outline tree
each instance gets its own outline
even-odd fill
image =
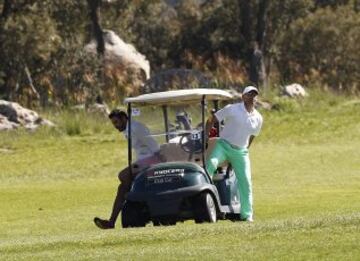
[[[88,5],[90,10],[90,16],[92,23],[92,31],[94,35],[97,42],[97,51],[100,56],[104,55],[105,49],[105,45],[103,37],[103,32],[101,28],[100,21],[100,12],[101,0],[87,0]]]
[[[360,18],[350,5],[333,10],[328,8],[320,9],[304,18],[301,18],[292,23],[289,29],[284,35],[280,44],[280,52],[278,64],[281,74],[284,79],[302,79],[308,82],[314,82],[327,85],[337,89],[359,90],[360,69],[359,71],[360,57]]]
[[[41,73],[44,68],[49,64],[47,63],[59,44],[59,38],[56,28],[49,15],[49,11],[47,7],[47,0],[40,3],[34,1],[18,1],[20,2],[10,4],[4,3],[0,28],[1,55],[3,60],[0,66],[0,71],[4,72],[5,81],[1,87],[1,92],[4,97],[10,99],[16,93],[19,95],[30,90],[35,96],[39,96],[39,92],[35,90],[32,79],[37,74]]]

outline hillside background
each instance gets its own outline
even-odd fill
[[[13,110],[6,110],[7,101],[18,102],[23,106],[38,111],[39,115],[25,111],[36,124],[41,117],[55,123],[55,127],[46,124],[37,129],[22,117],[14,131],[0,131],[0,260],[360,260],[360,85],[360,0],[285,0],[281,1],[251,0],[121,0],[55,0],[0,0],[0,110],[8,112],[0,121],[13,119]],[[111,107],[119,106],[125,96],[137,94],[159,88],[169,89],[200,86],[240,90],[247,84],[257,84],[261,91],[261,102],[271,102],[271,109],[258,108],[265,120],[262,130],[251,147],[251,156],[255,219],[254,223],[220,220],[214,224],[195,224],[192,220],[170,226],[121,229],[120,219],[112,231],[99,230],[92,221],[95,216],[107,218],[118,186],[117,172],[127,165],[127,143],[125,137],[117,132],[104,114],[90,113],[74,105],[92,105],[101,98]],[[120,38],[138,51],[142,67],[140,71],[125,63],[110,63],[105,46]],[[305,86],[308,96],[293,100],[279,95],[280,88],[293,82]],[[162,119],[153,112],[146,121],[162,126]],[[164,75],[181,72],[171,79]],[[26,122],[29,127],[20,128],[20,122]],[[93,51],[86,50],[90,43]],[[194,107],[193,116],[199,109]],[[190,75],[188,82],[182,81]]]
[[[278,88],[289,83],[297,82],[307,87],[354,94],[360,91],[360,0],[288,0],[280,1],[258,0],[204,0],[200,1],[180,0],[117,1],[83,0],[78,1],[70,0],[53,1],[49,0],[1,0],[0,5],[0,99],[18,101],[29,107],[61,106],[78,103],[90,102],[100,94],[106,102],[120,102],[124,95],[135,95],[141,93],[146,78],[125,66],[107,66],[104,57],[104,32],[111,30],[127,43],[131,44],[149,60],[151,77],[166,69],[176,68],[189,69],[200,72],[210,79],[210,86],[239,89],[250,82],[264,89]],[[97,54],[87,53],[83,47],[94,38]]]

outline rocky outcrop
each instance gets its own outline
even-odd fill
[[[110,30],[104,30],[103,34],[105,45],[105,58],[108,62],[117,63],[121,64],[125,68],[131,68],[140,69],[144,74],[145,80],[150,78],[150,64],[146,57],[137,51],[133,45],[125,43],[120,37]],[[97,45],[96,40],[92,40],[90,43],[85,46],[85,50],[91,53],[96,54],[96,49]]]
[[[0,100],[0,130],[10,130],[15,129],[21,127],[31,130],[35,129],[42,125],[55,126],[52,122],[47,120],[40,117],[37,112],[28,109],[23,107],[17,103],[3,100]]]
[[[8,120],[8,118],[0,114],[0,131],[7,130],[11,130],[15,129],[19,127],[19,124],[16,123]]]
[[[297,83],[293,83],[293,84],[288,85],[284,87],[283,92],[284,95],[294,98],[297,97],[304,97],[308,95],[304,88],[304,87]]]

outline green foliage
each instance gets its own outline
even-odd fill
[[[317,7],[332,7],[334,8],[340,6],[350,4],[348,3],[352,1],[350,0],[316,0],[314,1]],[[358,0],[354,0],[356,1]]]
[[[176,18],[176,12],[170,8],[164,1],[143,1],[135,13],[135,18],[132,28],[136,34],[135,42],[136,44],[142,52],[147,54],[147,58],[152,62],[153,69],[158,68],[165,64],[172,67],[171,61],[168,60],[169,56],[169,53],[176,44],[177,39],[180,32],[180,25]]]
[[[27,6],[24,10],[9,17],[3,27],[3,31],[1,37],[2,47],[7,50],[5,60],[8,60],[9,64],[17,64],[20,66],[27,63],[32,69],[46,63],[57,49],[61,40],[56,29],[56,27],[49,16],[49,14],[45,4],[34,3],[33,5]]]
[[[274,100],[273,110],[280,111],[278,112],[292,113],[300,110],[300,106],[298,102],[298,101],[287,97],[279,97]]]
[[[13,13],[5,20],[0,23],[0,44],[2,60],[0,67],[0,71],[4,72],[3,82],[0,86],[3,95],[7,98],[16,94],[19,98],[23,95],[34,98],[37,95],[32,88],[26,88],[30,85],[30,81],[24,70],[29,69],[31,80],[36,76],[44,74],[53,56],[57,51],[61,41],[56,26],[49,15],[49,3],[45,1],[23,4],[18,11]]]
[[[233,54],[237,57],[236,52],[241,50],[240,41],[241,36],[239,32],[239,24],[238,20],[239,14],[239,9],[235,1],[224,1],[222,4],[217,1],[211,2],[201,9],[192,1],[185,1],[178,7],[179,19],[184,29],[181,36],[182,54],[185,50],[189,50],[197,55],[210,57],[212,56],[211,51],[214,53]]]
[[[359,85],[360,73],[358,64],[360,64],[360,48],[359,44],[360,38],[360,16],[349,7],[342,7],[335,10],[327,9],[320,9],[314,13],[304,18],[299,19],[291,25],[290,29],[283,35],[281,46],[281,53],[279,61],[279,68],[284,78],[295,79],[299,78],[307,80],[309,82],[320,82],[339,89],[343,88],[349,90],[359,90]]]
[[[133,44],[150,62],[153,75],[159,70],[176,67],[200,70],[213,77],[214,82],[221,86],[242,86],[248,82],[249,59],[254,41],[258,40],[260,33],[260,22],[264,19],[264,38],[261,46],[268,74],[273,82],[280,81],[305,83],[314,82],[321,86],[344,89],[353,92],[359,89],[359,14],[358,1],[352,0],[333,1],[313,0],[255,1],[232,0],[198,1],[183,0],[174,6],[169,6],[164,0],[136,1],[103,1],[99,11],[101,28],[113,30],[126,42]],[[120,102],[124,96],[137,94],[142,83],[137,73],[125,68],[104,68],[103,59],[86,54],[82,48],[92,39],[91,24],[87,2],[83,0],[41,1],[11,1],[11,7],[8,14],[0,17],[0,97],[20,101],[30,106],[35,104],[43,106],[90,102],[97,95],[101,94],[107,102]],[[24,71],[28,67],[33,84],[40,96],[40,101],[29,85],[29,79]],[[261,17],[261,5],[267,3],[265,15]],[[0,5],[0,14],[4,6],[4,0]],[[245,11],[247,5],[250,9]]]
[[[72,136],[81,134],[81,130],[83,126],[83,122],[81,122],[78,116],[78,115],[70,115],[72,116],[67,115],[65,118],[64,122],[64,126],[66,134]]]
[[[321,90],[311,90],[309,96],[304,99],[291,100],[287,98],[276,98],[270,99],[275,106],[274,110],[262,112],[266,123],[267,122],[273,124],[271,128],[264,128],[260,138],[269,143],[291,143],[296,145],[307,144],[310,146],[317,144],[323,144],[329,142],[337,143],[334,139],[355,140],[360,139],[360,133],[359,116],[360,108],[358,99],[352,99],[347,96],[341,96],[329,93],[325,95]]]
[[[297,1],[289,0],[284,1],[271,1],[269,8],[269,20],[267,25],[268,29],[265,36],[266,44],[270,47],[268,51],[273,55],[277,55],[279,44],[279,37],[288,30],[290,25],[296,20],[305,17],[310,14],[314,6],[313,0],[295,0]],[[270,15],[275,14],[277,15]]]
[[[83,136],[97,134],[95,133],[102,134],[109,133],[112,129],[111,125],[105,115],[99,115],[95,114],[87,113],[81,110],[77,111],[76,109],[71,109],[73,110],[68,110],[64,111],[55,118],[54,119],[56,123],[59,127],[59,130],[62,135],[75,136]],[[51,114],[50,117],[54,117]]]
[[[1,85],[5,84],[4,77],[6,76],[4,72],[2,71],[0,71],[0,85]]]

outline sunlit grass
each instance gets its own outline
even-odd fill
[[[214,224],[197,225],[190,221],[171,227],[154,227],[150,225],[140,229],[121,229],[119,221],[117,229],[110,231],[100,231],[91,223],[94,216],[108,217],[118,184],[117,172],[127,164],[126,143],[124,137],[115,130],[106,117],[100,118],[81,113],[66,112],[48,112],[46,117],[55,122],[58,128],[42,128],[36,132],[20,131],[0,133],[0,260],[54,259],[135,260],[304,260],[358,260],[360,256],[360,149],[360,107],[357,100],[344,97],[329,96],[319,97],[315,94],[302,101],[287,101],[283,104],[296,103],[294,107],[271,111],[262,111],[265,120],[262,133],[255,140],[250,150],[254,192],[255,222],[251,224],[222,221]],[[160,112],[153,115],[152,125],[162,121]]]

